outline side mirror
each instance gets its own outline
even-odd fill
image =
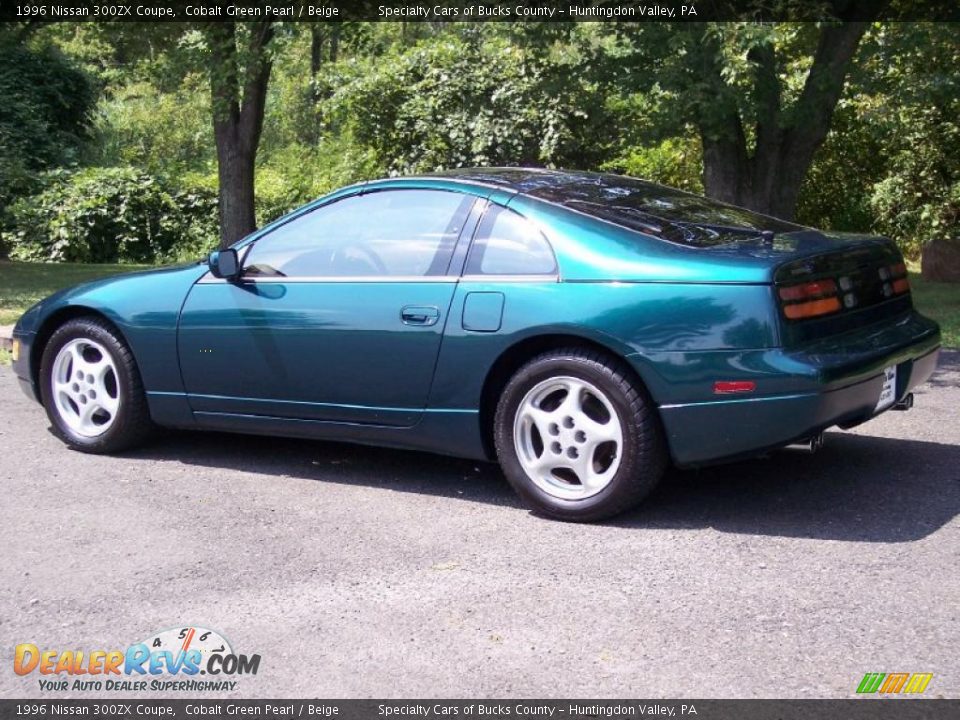
[[[238,278],[240,273],[240,266],[237,251],[231,248],[211,252],[208,258],[208,264],[211,274],[215,277],[230,280],[234,280]]]

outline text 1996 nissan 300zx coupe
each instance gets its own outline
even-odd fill
[[[828,426],[850,427],[912,399],[911,388],[927,379],[936,367],[939,327],[913,310],[904,259],[888,239],[824,233],[644,181],[606,174],[505,168],[469,170],[368,182],[345,188],[288,215],[199,264],[123,275],[56,293],[27,311],[15,328],[15,371],[28,394],[44,403],[55,434],[78,450],[110,454],[144,440],[154,425],[353,441],[499,461],[511,485],[537,512],[567,520],[600,520],[634,506],[654,487],[668,465],[693,466],[752,455],[818,436]]]

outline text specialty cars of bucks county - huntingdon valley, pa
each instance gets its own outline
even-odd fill
[[[43,403],[55,433],[76,450],[113,453],[142,442],[156,426],[329,439],[415,449],[499,462],[510,483],[529,506],[544,515],[567,520],[599,520],[633,507],[653,489],[669,464],[695,466],[760,454],[798,441],[815,442],[825,428],[854,426],[892,408],[910,407],[913,389],[933,373],[940,345],[939,327],[913,309],[904,259],[890,239],[822,232],[648,182],[617,175],[515,168],[461,170],[359,183],[325,196],[197,263],[118,276],[55,293],[27,311],[14,328],[14,370],[27,394]]]

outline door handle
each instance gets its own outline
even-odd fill
[[[400,314],[401,320],[404,324],[411,325],[432,326],[438,322],[440,315],[439,307],[433,306],[425,306],[409,305],[403,307]]]

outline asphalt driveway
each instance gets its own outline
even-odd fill
[[[788,450],[763,459],[696,472],[674,472],[644,508],[613,523],[591,526],[560,524],[530,515],[520,507],[496,467],[420,454],[313,442],[170,432],[144,450],[109,459],[69,451],[48,432],[45,414],[19,392],[9,368],[0,368],[0,524],[6,533],[0,572],[0,697],[40,697],[36,673],[22,678],[12,672],[13,647],[26,641],[51,649],[119,649],[166,628],[192,624],[217,629],[241,652],[261,654],[259,673],[240,680],[234,695],[242,697],[503,697],[851,697],[865,672],[933,672],[927,695],[960,698],[960,573],[960,353],[950,353],[910,413],[891,412],[851,432],[832,432],[817,456]]]

